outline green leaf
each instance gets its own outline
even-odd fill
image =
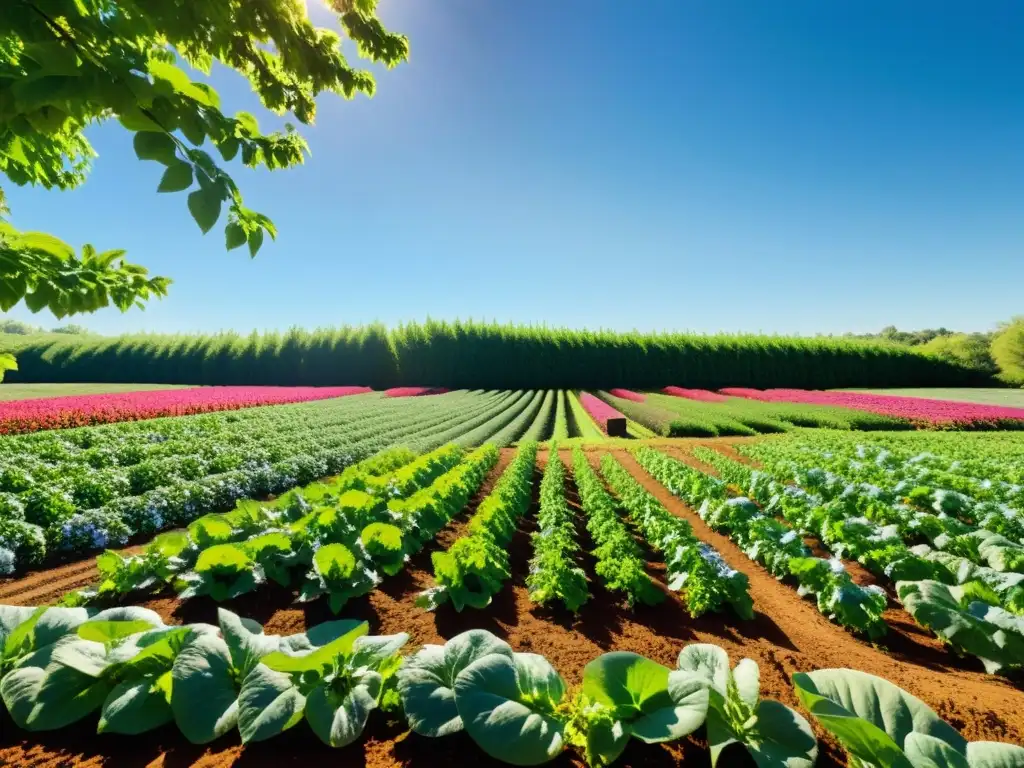
[[[102,706],[113,684],[104,679],[90,676],[70,667],[59,664],[49,666],[38,690],[32,710],[25,724],[28,730],[37,731],[59,729],[78,721]]]
[[[226,228],[225,233],[227,250],[232,250],[246,244],[247,238],[245,231],[239,224],[232,222]]]
[[[13,721],[21,728],[25,729],[29,728],[28,722],[38,693],[46,676],[45,669],[34,666],[15,668],[0,679],[0,695]]]
[[[351,652],[357,639],[366,634],[368,627],[367,622],[360,622],[344,634],[309,652],[298,655],[290,655],[281,651],[270,653],[262,658],[262,663],[271,669],[282,672],[293,673],[317,670],[330,663],[337,657]]]
[[[408,641],[409,637],[408,633],[397,633],[392,635],[382,636],[362,636],[357,638],[353,644],[350,665],[355,668],[364,667],[375,669],[388,658],[395,656]]]
[[[202,635],[191,641],[176,658],[172,670],[172,690],[171,705],[178,728],[189,741],[195,744],[203,744],[214,740],[236,726],[238,711],[237,694],[232,680],[230,651],[224,640],[210,635]]]
[[[262,246],[264,241],[263,229],[256,229],[248,235],[248,245],[251,257],[255,257]]]
[[[254,622],[247,626],[246,621],[227,609],[218,608],[218,622],[225,642],[229,649],[233,668],[240,677],[244,677],[250,670],[258,664],[261,658],[272,652],[277,651],[280,646],[280,636],[264,636],[262,628]]]
[[[117,642],[133,635],[151,630],[153,626],[145,620],[119,621],[91,620],[79,626],[76,632],[80,638],[103,644],[109,644]]]
[[[222,157],[227,162],[231,162],[238,153],[240,146],[240,141],[232,136],[224,139],[216,145]]]
[[[146,132],[136,132],[133,142],[136,155],[141,160],[153,160],[168,166],[173,166],[181,162],[176,156],[176,144],[168,133]]]
[[[516,654],[516,660],[498,654],[489,654],[469,665],[457,676],[454,687],[457,707],[466,731],[483,751],[494,758],[516,765],[537,765],[553,759],[564,749],[564,724],[554,713],[554,703],[545,696],[531,698],[532,690],[556,691],[565,685],[555,681],[557,674],[543,659],[527,661],[530,670],[523,676],[519,671],[525,666],[518,657],[530,654]],[[526,677],[527,690],[520,688],[520,676]]]
[[[333,747],[343,747],[357,740],[362,733],[371,712],[377,705],[377,699],[381,689],[381,676],[373,672],[368,672],[360,676],[345,692],[336,691],[330,684],[319,684],[306,699],[305,716],[312,729],[322,741]]]
[[[583,691],[589,698],[610,708],[616,718],[624,722],[628,731],[637,738],[648,743],[660,742],[678,739],[692,732],[704,723],[708,707],[709,695],[705,681],[701,677],[688,672],[673,672],[668,668],[634,653],[626,652],[605,653],[584,667]]]
[[[910,763],[901,749],[909,733],[922,733],[945,741],[958,751],[966,750],[966,742],[961,735],[939,717],[921,701],[885,680],[859,671],[846,669],[833,669],[795,674],[793,679],[801,702],[821,724],[835,736],[853,756],[863,761],[901,768],[909,768]]]
[[[972,768],[1021,768],[1024,764],[1024,747],[1005,743],[987,742],[969,742],[966,750],[968,765]]]
[[[728,654],[721,648],[712,644],[695,643],[685,647],[679,654],[677,665],[680,670],[696,673],[704,677],[710,686],[724,698],[728,695],[728,684],[730,676],[730,668]]]
[[[244,679],[238,699],[239,705],[238,723],[243,743],[259,741],[275,736],[297,724],[302,718],[305,705],[305,698],[293,682],[290,675],[274,671],[259,663]]]
[[[193,183],[193,173],[191,164],[183,162],[179,162],[170,165],[164,173],[158,188],[158,192],[165,193],[182,191],[189,188]]]
[[[222,197],[219,191],[212,187],[206,187],[192,192],[188,197],[188,207],[192,216],[204,234],[210,231],[220,217],[222,202]]]
[[[174,717],[173,712],[168,702],[171,680],[171,673],[167,672],[158,679],[127,680],[117,684],[110,692],[103,704],[98,727],[98,733],[114,733],[128,735],[137,735],[154,729],[173,721]]]
[[[458,674],[479,659],[491,655],[500,655],[511,660],[514,654],[508,644],[484,630],[469,630],[454,637],[443,646],[428,644],[406,660],[398,673],[398,687],[407,719],[412,730],[424,736],[440,737],[461,731],[464,727],[455,702],[454,684]]]
[[[737,688],[737,692],[741,700],[751,709],[756,707],[760,698],[760,687],[759,668],[756,662],[746,657],[740,661],[732,671],[732,676]]]
[[[774,700],[764,700],[759,703],[757,711],[756,738],[751,739],[749,734],[744,734],[743,741],[759,768],[812,768],[816,761],[818,750],[817,740],[808,722],[794,710]]]

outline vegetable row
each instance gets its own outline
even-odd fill
[[[541,765],[571,749],[593,767],[614,764],[632,740],[652,744],[676,741],[702,730],[709,747],[712,766],[730,764],[744,749],[759,766],[811,768],[819,748],[810,724],[800,713],[775,700],[761,698],[759,665],[747,658],[732,666],[725,650],[710,644],[687,645],[673,669],[634,653],[615,651],[603,654],[584,666],[581,685],[572,689],[542,655],[518,652],[486,630],[469,630],[440,645],[426,645],[405,657],[408,633],[372,637],[366,621],[332,620],[291,636],[267,635],[259,624],[222,609],[217,624],[165,625],[159,615],[142,607],[121,607],[98,612],[82,608],[29,608],[0,606],[0,699],[16,726],[32,732],[60,729],[85,720],[96,720],[98,733],[137,735],[173,723],[187,741],[202,745],[235,731],[245,745],[268,740],[304,722],[323,743],[339,748],[358,742],[376,709],[405,720],[418,738],[444,738],[463,731],[487,755],[514,765]],[[883,679],[853,670],[834,669],[795,673],[793,680],[800,703],[849,753],[850,763],[894,768],[948,766],[1020,768],[1024,763],[1024,748],[1000,742],[969,742],[920,700]]]
[[[1024,617],[1020,616],[1024,592],[1021,575],[1001,572],[975,564],[965,558],[925,546],[910,546],[903,538],[900,524],[892,522],[904,513],[882,502],[872,493],[856,486],[844,486],[841,494],[818,494],[817,486],[794,484],[786,472],[774,478],[770,472],[758,471],[706,449],[697,448],[696,455],[716,467],[726,481],[747,494],[768,516],[782,518],[798,535],[818,538],[834,557],[826,562],[838,571],[842,565],[839,558],[856,560],[893,587],[898,600],[917,622],[932,631],[957,653],[977,657],[989,673],[1006,673],[1024,666]],[[869,634],[883,631],[880,617],[873,628],[859,627],[837,614],[834,618],[841,623]],[[804,585],[806,563],[797,562],[792,574]],[[842,596],[851,594],[847,587]]]

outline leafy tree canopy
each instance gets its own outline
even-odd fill
[[[187,192],[187,208],[204,234],[225,218],[224,235],[228,250],[245,246],[254,257],[267,237],[277,234],[271,219],[245,206],[240,189],[220,164],[239,157],[246,166],[280,170],[303,162],[309,148],[289,122],[284,130],[264,134],[254,114],[225,114],[216,91],[204,82],[192,80],[186,66],[208,75],[215,60],[247,77],[266,108],[308,124],[314,120],[317,94],[328,91],[350,99],[357,93],[373,94],[375,86],[371,73],[350,66],[341,49],[342,34],[313,26],[307,17],[306,0],[4,0],[0,20],[0,169],[14,184],[71,190],[84,182],[95,154],[83,132],[87,126],[115,118],[131,134],[136,156],[164,166],[157,192]],[[125,260],[123,251],[98,252],[88,245],[80,253],[51,235],[20,231],[6,221],[0,221],[0,312],[23,300],[33,312],[48,307],[58,318],[115,304],[123,310],[166,293],[169,281]],[[359,55],[390,68],[408,57],[408,39],[386,30],[376,16],[376,0],[327,0]],[[0,215],[5,213],[0,189]]]
[[[1002,324],[991,344],[991,354],[1001,373],[1001,378],[1008,383],[1017,386],[1024,386],[1024,316],[1017,316],[1007,323]]]

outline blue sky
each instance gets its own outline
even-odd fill
[[[886,325],[981,330],[1024,310],[1024,45],[1024,4],[1014,0],[978,3],[871,0],[740,2],[736,0],[516,0],[380,0],[384,21],[411,37],[411,62],[380,74],[374,99],[322,97],[316,125],[303,129],[313,155],[301,168],[273,173],[232,167],[250,206],[273,217],[281,235],[255,258],[223,249],[222,226],[203,237],[188,216],[184,195],[156,195],[161,166],[135,160],[129,135],[114,124],[89,131],[99,155],[89,182],[72,193],[5,187],[16,226],[50,231],[75,244],[127,248],[130,258],[175,281],[169,298],[123,315],[112,309],[77,321],[99,332],[242,330],[455,317],[621,329],[734,330],[809,334],[877,330]],[[223,70],[212,78],[227,108],[258,110],[247,82]],[[54,318],[17,309],[11,316],[52,326]],[[263,111],[261,126],[277,122]]]

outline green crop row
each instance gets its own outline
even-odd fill
[[[761,699],[758,664],[747,658],[732,666],[726,651],[711,644],[692,644],[681,649],[674,669],[630,652],[606,652],[584,666],[581,686],[573,691],[543,655],[516,652],[504,641],[484,630],[469,630],[440,645],[426,645],[407,657],[402,654],[410,635],[370,636],[367,621],[334,620],[290,636],[266,635],[260,625],[221,608],[217,624],[166,625],[153,610],[128,606],[99,612],[78,608],[25,608],[0,605],[0,696],[13,724],[29,732],[53,731],[95,718],[99,734],[138,736],[173,723],[187,741],[205,745],[236,731],[245,745],[271,739],[305,721],[315,736],[332,748],[346,747],[361,738],[375,709],[405,721],[422,738],[445,738],[463,731],[487,756],[519,766],[548,763],[570,748],[592,768],[612,765],[632,742],[655,744],[677,741],[704,728],[714,765],[729,746],[729,759],[754,759],[758,765],[812,768],[818,756],[818,741],[805,717],[776,700]],[[849,764],[896,768],[916,766],[1018,767],[1024,764],[1024,748],[1009,743],[968,741],[917,698],[881,678],[851,669],[798,672],[792,677],[800,704],[847,750]]]

